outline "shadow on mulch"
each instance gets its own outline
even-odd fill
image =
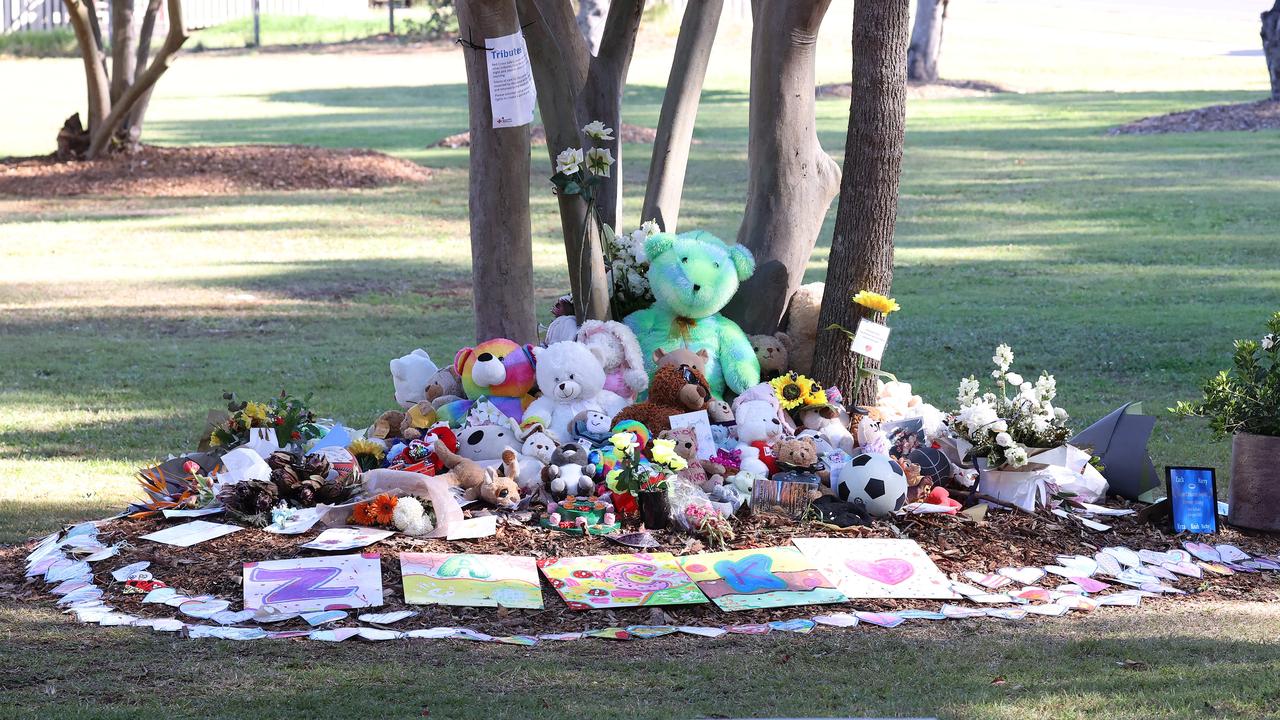
[[[374,188],[405,184],[419,184],[430,180],[431,171],[413,162],[364,149],[331,149],[290,145],[240,145],[175,147],[144,146],[139,152],[111,156],[97,161],[59,161],[53,156],[0,159],[0,195],[31,197],[57,197],[87,195],[166,197],[237,194],[246,192]]]
[[[1280,101],[1268,99],[1254,102],[1218,105],[1145,118],[1109,130],[1108,135],[1135,134],[1152,134],[1229,131],[1252,131],[1280,129]]]

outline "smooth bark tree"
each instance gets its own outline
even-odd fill
[[[828,209],[840,186],[840,168],[821,147],[816,132],[815,105],[815,59],[817,34],[831,0],[752,0],[753,14],[746,207],[737,240],[754,254],[758,269],[755,275],[743,283],[737,295],[724,312],[750,334],[771,333],[777,329],[791,294],[800,286]]]
[[[533,68],[539,108],[547,139],[547,148],[552,167],[557,154],[565,148],[585,146],[581,127],[596,119],[621,133],[622,93],[644,7],[644,0],[614,0],[610,5],[599,51],[594,57],[588,52],[568,0],[516,0]],[[586,202],[579,196],[561,194],[558,201],[577,320],[609,318],[609,291],[600,238],[588,215]],[[598,217],[612,228],[618,228],[621,197],[622,154],[620,141],[613,148],[616,161],[610,176],[597,191]]]
[[[938,67],[943,37],[943,27],[949,0],[918,0],[916,14],[907,53],[907,68],[908,80],[915,82],[930,83],[936,82],[939,78]]]
[[[853,73],[851,111],[845,151],[844,170],[819,324],[819,335],[814,361],[814,375],[825,384],[834,384],[859,405],[874,405],[875,387],[874,377],[858,381],[857,358],[851,351],[849,337],[837,330],[822,330],[836,323],[852,330],[863,316],[861,308],[850,303],[851,295],[863,289],[888,295],[892,280],[895,226],[905,127],[906,63],[909,11],[908,0],[855,0],[853,27]],[[867,368],[878,364],[866,359]]]
[[[1276,0],[1272,8],[1262,13],[1261,18],[1262,23],[1261,36],[1263,48],[1268,70],[1271,92],[1271,100],[1280,102],[1280,0]]]
[[[599,50],[606,20],[610,5],[610,0],[579,0],[576,21],[587,47],[588,51],[594,56]]]
[[[668,82],[664,96],[648,176],[648,183],[641,215],[642,221],[654,218],[665,232],[676,232],[680,205],[698,107],[713,44],[723,10],[723,0],[702,0],[687,3],[682,21]]]
[[[533,297],[532,247],[529,204],[530,126],[493,128],[487,67],[488,53],[482,48],[483,39],[511,35],[521,27],[514,0],[459,0],[457,7],[460,27],[474,38],[479,48],[464,47],[468,92],[470,145],[469,162],[469,207],[476,342],[503,336],[521,343],[536,343],[538,339]]]
[[[110,72],[94,0],[63,0],[84,64],[88,97],[88,128],[83,127],[77,114],[72,116],[59,134],[59,156],[66,158],[78,157],[96,159],[113,150],[134,150],[139,144],[146,110],[155,84],[176,58],[180,49],[187,39],[180,0],[147,0],[141,23],[135,20],[136,0],[112,0],[110,10],[112,22]],[[152,38],[162,7],[167,15],[168,31],[160,48],[151,58]]]

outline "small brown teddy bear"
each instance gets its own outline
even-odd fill
[[[475,462],[454,453],[443,442],[437,442],[434,451],[448,471],[442,477],[446,479],[450,485],[463,488],[465,499],[471,500],[478,499],[502,509],[513,509],[520,501],[520,490],[513,478],[500,476],[492,469],[485,469]],[[518,469],[506,467],[507,472],[518,471]]]
[[[684,347],[667,352],[658,347],[653,353],[653,361],[656,369],[668,365],[687,365],[696,369],[701,373],[705,373],[709,355],[705,349],[701,349],[695,352]]]
[[[816,476],[825,485],[830,477],[830,473],[825,464],[819,460],[819,454],[816,443],[812,437],[781,438],[776,444],[774,448],[779,474],[790,473],[799,476],[805,475]]]
[[[783,332],[777,332],[772,335],[753,335],[748,338],[760,364],[762,380],[771,380],[789,371],[790,365],[791,337]]]
[[[695,367],[684,364],[678,365],[661,365],[655,373],[650,386],[648,400],[625,407],[613,419],[613,426],[624,420],[634,420],[640,422],[653,433],[657,434],[670,429],[670,416],[704,409],[711,395],[708,383],[702,372]]]
[[[724,483],[725,466],[698,458],[699,445],[696,430],[687,428],[674,428],[661,433],[660,438],[672,440],[675,444],[675,452],[686,461],[687,467],[679,472],[677,476],[708,492]]]

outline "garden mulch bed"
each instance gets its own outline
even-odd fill
[[[1280,129],[1280,101],[1264,100],[1255,102],[1218,105],[1145,118],[1109,130],[1110,135],[1131,134],[1150,134],[1231,131],[1253,131],[1273,129]]]
[[[907,99],[938,99],[983,96],[994,94],[1012,92],[1007,88],[990,82],[970,80],[953,80],[941,79],[931,83],[908,82],[906,95]],[[850,83],[841,83],[817,86],[817,98],[850,98],[852,94],[852,87]]]
[[[88,195],[167,197],[238,194],[247,192],[371,188],[427,182],[432,171],[415,163],[370,150],[321,148],[292,145],[183,146],[182,148],[145,146],[137,152],[117,155],[94,161],[60,161],[51,156],[0,160],[0,194],[28,197],[54,197]]]
[[[657,133],[656,129],[623,123],[618,137],[623,144],[654,144]],[[470,135],[469,130],[448,136],[430,146],[453,149],[465,147],[470,147]],[[535,124],[531,126],[531,144],[535,146],[545,146],[547,141],[544,126]],[[698,144],[698,140],[694,140],[692,144]]]
[[[723,613],[712,604],[673,607],[581,612],[571,610],[544,584],[544,611],[409,605],[404,604],[398,552],[473,552],[548,557],[621,553],[634,551],[599,537],[584,537],[513,524],[502,524],[494,537],[462,542],[415,539],[397,535],[367,548],[382,554],[385,605],[374,612],[413,609],[420,615],[397,624],[396,629],[439,626],[465,627],[497,636],[577,631],[638,624],[723,625],[765,622],[849,609],[839,605]],[[799,523],[770,516],[758,516],[738,522],[735,548],[785,545],[799,536],[878,537],[911,537],[921,544],[945,574],[969,570],[992,571],[1004,566],[1041,566],[1054,563],[1056,554],[1092,554],[1102,547],[1116,545],[1157,550],[1180,546],[1181,540],[1131,517],[1102,519],[1115,529],[1098,534],[1046,513],[992,512],[981,523],[954,516],[926,515],[842,531],[815,523]],[[297,547],[318,533],[318,529],[300,536],[281,536],[249,530],[183,549],[133,539],[173,523],[160,519],[111,521],[100,528],[103,543],[128,542],[118,557],[94,564],[95,581],[109,592],[104,600],[124,612],[146,617],[181,617],[173,607],[141,604],[141,595],[123,595],[109,571],[140,560],[150,560],[153,576],[188,594],[214,594],[240,606],[242,562],[323,554]],[[1160,601],[1280,600],[1280,578],[1272,572],[1184,580],[1177,584],[1190,595]],[[22,580],[23,547],[0,548],[0,597],[52,605],[52,599],[39,579]],[[1232,543],[1255,555],[1280,552],[1280,537],[1226,528],[1206,541]],[[700,542],[679,533],[654,533],[663,550],[682,555],[707,551]],[[857,610],[895,610],[909,607],[937,609],[940,600],[857,600]],[[270,625],[272,630],[309,629],[297,619]],[[1040,584],[1047,587],[1066,581],[1049,574]],[[356,626],[355,613],[339,625]]]

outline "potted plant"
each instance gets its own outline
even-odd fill
[[[1207,417],[1216,438],[1233,435],[1232,468],[1229,486],[1229,522],[1240,527],[1271,531],[1280,530],[1280,312],[1275,312],[1267,322],[1267,334],[1260,340],[1236,340],[1234,346],[1233,367],[1205,380],[1202,385],[1203,398],[1197,401],[1179,403],[1169,410],[1178,416]]]
[[[634,517],[638,512],[638,495],[642,483],[648,476],[648,470],[644,465],[639,441],[637,435],[631,432],[617,432],[608,440],[617,451],[618,461],[606,476],[605,483],[612,495],[614,507],[619,515]]]
[[[688,466],[687,461],[675,451],[675,441],[663,438],[652,440],[650,452],[649,475],[641,481],[638,494],[641,518],[645,527],[651,530],[665,529],[669,523],[670,505],[669,496],[670,478]]]

